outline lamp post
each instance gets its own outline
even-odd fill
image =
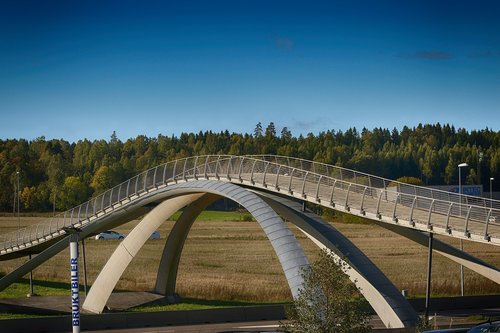
[[[19,244],[20,232],[20,172],[18,171],[16,172],[17,178],[17,208],[18,226],[18,242]]]
[[[461,177],[461,169],[462,167],[466,167],[469,165],[465,162],[458,165],[459,175],[459,194],[460,206],[459,204],[460,210],[460,216],[462,216],[462,196]],[[463,265],[460,265],[460,275],[461,281],[460,279],[461,285],[461,296],[464,296],[464,276]],[[460,250],[463,251],[463,242],[461,238],[460,241]]]
[[[491,207],[489,208],[492,208],[492,200],[491,202],[492,198],[492,181],[495,179],[492,177],[490,177],[490,203]]]
[[[462,194],[461,177],[461,169],[462,167],[466,167],[469,165],[466,163],[462,163],[458,165],[459,175],[459,191],[460,209],[460,217],[462,214],[462,206],[461,208],[462,200]]]

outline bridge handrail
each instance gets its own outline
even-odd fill
[[[299,158],[276,155],[270,155],[263,154],[259,155],[247,155],[247,156],[268,161],[272,161],[277,164],[286,165],[290,165],[292,161],[301,165],[301,169],[306,170],[304,167],[309,165],[309,171],[321,174],[332,174],[335,172],[327,170],[336,170],[339,175],[341,180],[350,178],[355,180],[354,183],[361,184],[360,180],[372,187],[380,188],[397,187],[397,191],[420,196],[427,196],[430,198],[448,198],[448,201],[453,202],[473,205],[482,207],[500,209],[500,201],[487,198],[474,196],[452,192],[421,186],[409,184],[390,179],[369,174],[354,170],[319,162],[312,161]],[[319,172],[323,167],[327,172]]]
[[[262,186],[268,186],[266,182],[272,174],[275,178],[273,186],[279,187],[279,177],[289,177],[288,188],[291,192],[300,192],[304,196],[319,196],[321,183],[333,187],[331,194],[333,199],[333,191],[337,188],[347,191],[345,202],[347,206],[349,193],[362,193],[361,210],[366,195],[379,198],[379,205],[382,198],[394,202],[394,216],[398,205],[411,207],[412,215],[414,208],[428,210],[433,213],[462,218],[463,211],[468,212],[463,231],[467,232],[468,219],[485,222],[485,237],[488,236],[487,228],[491,218],[500,216],[500,202],[495,200],[481,201],[482,205],[473,204],[473,197],[410,185],[344,168],[296,158],[270,155],[237,156],[227,155],[205,155],[191,157],[170,161],[144,171],[79,205],[42,222],[1,236],[0,241],[0,250],[17,247],[42,241],[49,237],[54,237],[64,233],[61,228],[69,225],[80,226],[90,224],[100,216],[114,210],[116,206],[134,199],[153,189],[189,179],[208,178],[212,177],[229,179],[234,178],[255,183],[255,175],[263,175]],[[306,184],[316,187],[312,194]],[[454,204],[460,205],[460,209],[457,214],[457,208]],[[296,183],[301,185],[298,189]],[[412,189],[414,193],[408,193]],[[486,207],[487,203],[492,207]]]

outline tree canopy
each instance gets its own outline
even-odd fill
[[[87,198],[123,181],[140,172],[164,162],[189,156],[209,154],[275,154],[302,158],[349,168],[392,179],[403,177],[413,177],[419,179],[422,184],[429,185],[456,184],[458,180],[458,163],[467,162],[469,166],[463,175],[463,183],[474,184],[484,184],[488,190],[490,176],[500,179],[500,133],[489,129],[469,131],[462,129],[455,129],[452,125],[428,124],[410,128],[405,126],[402,130],[375,128],[371,130],[364,128],[359,132],[355,127],[342,132],[333,130],[312,134],[294,136],[288,127],[278,128],[272,121],[264,128],[259,122],[251,134],[231,133],[227,130],[217,133],[210,131],[167,136],[148,137],[141,135],[122,142],[113,131],[109,140],[81,140],[73,144],[61,139],[46,140],[44,136],[31,141],[23,139],[12,139],[0,140],[0,211],[12,211],[17,179],[16,171],[20,171],[22,209],[32,211],[51,210],[55,198],[57,210],[68,209],[82,198]]]

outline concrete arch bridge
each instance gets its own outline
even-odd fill
[[[214,200],[225,197],[237,202],[253,215],[270,241],[282,267],[293,296],[296,297],[302,284],[301,268],[309,264],[306,256],[281,216],[293,223],[319,247],[329,249],[350,268],[345,272],[360,288],[362,293],[388,328],[409,327],[415,325],[417,314],[387,277],[351,242],[332,226],[306,209],[303,203],[307,202],[362,217],[426,246],[428,242],[428,233],[436,234],[500,246],[500,202],[410,185],[347,169],[295,158],[276,156],[244,156],[210,155],[191,157],[168,162],[143,172],[82,204],[42,223],[8,234],[0,235],[0,261],[35,254],[29,261],[0,279],[0,292],[8,286],[68,246],[68,227],[80,228],[80,239],[117,226],[141,216],[145,217],[118,246],[93,284],[83,306],[86,310],[97,313],[102,312],[110,295],[123,272],[154,230],[179,209],[184,211],[174,225],[167,239],[162,255],[155,285],[155,292],[174,298],[178,266],[184,242],[196,217]],[[433,250],[500,284],[500,272],[496,267],[435,239]]]

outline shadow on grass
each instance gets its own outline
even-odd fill
[[[165,298],[153,301],[134,308],[129,309],[129,311],[137,312],[160,311],[189,310],[213,308],[234,307],[256,306],[275,305],[279,305],[284,303],[276,303],[254,302],[249,301],[225,300],[212,300],[189,298],[182,299],[177,303],[172,303]]]
[[[44,296],[55,296],[69,294],[70,292],[70,283],[54,281],[49,281],[33,279],[34,293]],[[25,297],[30,287],[29,284],[29,278],[25,278],[23,277],[8,287],[4,290],[0,292],[0,298],[8,298]],[[82,281],[80,281],[80,292],[84,292],[84,286]],[[125,292],[128,290],[115,289],[114,292]],[[6,275],[4,273],[0,273],[0,279]],[[86,288],[90,290],[90,285]]]

